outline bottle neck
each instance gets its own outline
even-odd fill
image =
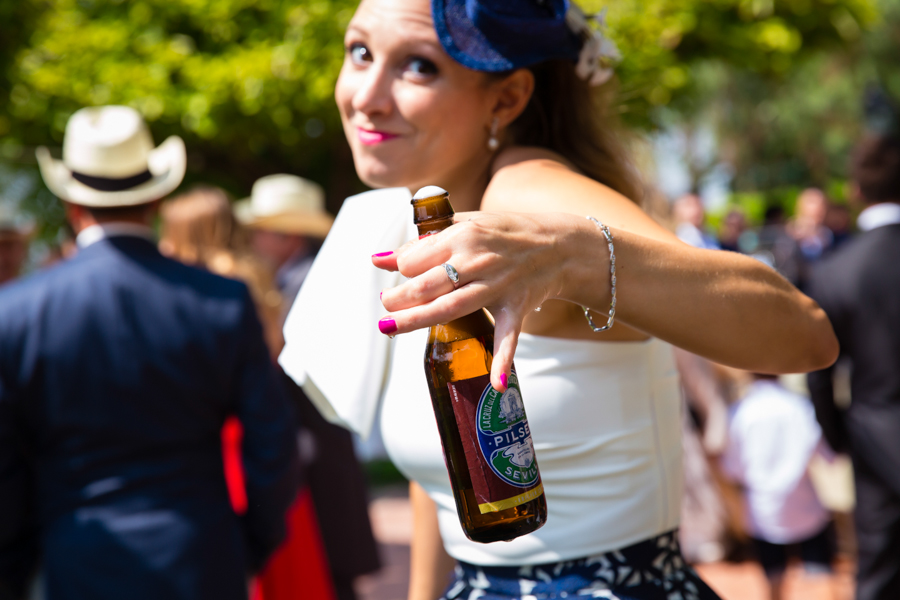
[[[449,200],[449,195],[445,193],[441,195],[412,201],[414,219],[420,238],[443,230],[453,225],[454,210]]]
[[[453,217],[446,218],[417,224],[418,234],[420,239],[427,236],[437,233],[453,225]]]

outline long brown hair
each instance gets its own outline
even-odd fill
[[[242,281],[247,285],[259,315],[268,347],[273,358],[279,354],[283,346],[282,327],[282,298],[277,288],[272,270],[248,251],[246,233],[234,217],[230,200],[225,191],[215,187],[199,186],[164,203],[161,209],[162,223],[159,247],[163,254],[185,263],[204,268],[214,273]]]
[[[183,262],[205,266],[210,257],[221,251],[238,249],[238,228],[232,213],[231,204],[226,193],[222,189],[206,186],[198,186],[186,193],[180,195],[164,203],[161,209],[162,225],[160,246],[164,253]]]
[[[511,141],[517,145],[542,147],[556,152],[572,163],[585,175],[615,190],[640,205],[642,198],[642,191],[637,172],[628,159],[628,151],[623,141],[626,136],[612,108],[613,82],[593,87],[576,75],[574,63],[564,60],[550,60],[529,68],[535,79],[534,92],[525,110],[509,127],[508,132]]]

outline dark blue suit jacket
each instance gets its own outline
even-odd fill
[[[150,241],[135,237],[113,237],[93,244],[62,265],[0,290],[0,578],[10,587],[26,571],[33,539],[39,539],[48,600],[103,599],[245,599],[247,574],[258,567],[285,536],[284,516],[298,483],[294,417],[282,383],[268,355],[253,304],[245,285],[164,258]],[[230,413],[239,417],[245,428],[243,451],[249,507],[246,515],[238,518],[231,509],[223,475],[220,429]]]
[[[851,359],[851,405],[845,410],[838,409],[834,402],[833,367],[808,375],[809,388],[825,437],[836,450],[849,452],[853,460],[855,473],[864,472],[880,481],[900,500],[900,264],[900,224],[891,224],[860,234],[820,263],[813,273],[808,292],[820,305],[829,317],[841,347],[841,355]]]

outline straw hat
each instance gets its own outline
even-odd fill
[[[251,197],[236,204],[235,209],[236,219],[246,226],[289,234],[306,235],[323,239],[327,236],[334,219],[325,209],[324,191],[318,184],[293,175],[277,174],[264,177],[255,182],[252,189]]]
[[[57,196],[71,203],[97,208],[134,206],[158,200],[173,191],[181,182],[185,172],[186,154],[184,142],[174,135],[155,148],[149,131],[140,114],[132,108],[121,106],[101,106],[81,109],[72,115],[67,124],[64,139],[62,160],[54,160],[46,148],[40,147],[36,153],[43,178],[48,188]]]

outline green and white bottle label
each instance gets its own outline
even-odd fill
[[[485,459],[495,474],[508,484],[518,487],[531,487],[538,479],[538,472],[532,438],[516,376],[511,374],[508,389],[502,393],[497,391],[489,384],[482,393],[476,412],[476,424],[480,449]]]

